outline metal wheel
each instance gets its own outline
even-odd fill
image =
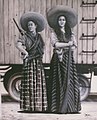
[[[83,75],[79,75],[79,79],[80,87],[80,97],[81,101],[85,100],[88,96],[90,91],[89,82],[87,78]]]
[[[8,92],[9,94],[14,100],[19,101],[20,101],[20,86],[22,78],[22,74],[20,73],[15,73],[9,78],[8,83]]]
[[[23,77],[21,73],[19,72],[20,73],[15,73],[9,78],[7,88],[8,92],[13,99],[17,101],[20,101],[20,87],[21,81]],[[89,84],[89,82],[87,78],[83,75],[77,75],[79,76],[80,90],[80,97],[81,101],[85,100],[88,96],[90,91]]]

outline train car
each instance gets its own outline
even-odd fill
[[[20,58],[20,54],[16,47],[15,48],[16,41],[17,41],[20,34],[17,28],[14,23],[13,18],[19,23],[20,16],[24,13],[30,11],[38,12],[45,16],[46,18],[46,13],[48,9],[56,5],[61,5],[68,6],[74,8],[78,15],[78,21],[77,25],[74,29],[74,31],[78,46],[74,54],[75,56],[75,63],[77,67],[80,85],[81,96],[81,100],[84,100],[88,95],[90,91],[91,85],[91,80],[93,71],[96,76],[97,72],[97,25],[97,21],[96,23],[97,17],[97,1],[95,0],[0,0],[0,70],[6,71],[4,75],[5,76],[0,76],[4,78],[3,79],[4,86],[12,98],[18,101],[19,101],[19,96],[20,82],[22,78],[22,73],[21,75],[22,67],[22,59]],[[52,55],[52,47],[50,41],[50,35],[49,26],[47,25],[45,30],[41,33],[44,41],[45,43],[45,53],[43,57],[44,68],[45,70],[46,78],[47,82],[49,77],[50,62]],[[88,74],[86,73],[90,73],[89,77],[84,76],[83,74]]]

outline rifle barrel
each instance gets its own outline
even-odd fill
[[[23,34],[23,32],[18,25],[15,19],[13,17],[13,20],[18,29],[21,34],[22,36]]]

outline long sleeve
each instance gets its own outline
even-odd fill
[[[51,29],[50,39],[52,46],[55,47],[56,42],[58,42],[57,36],[56,35],[54,31],[52,30]]]
[[[22,37],[19,37],[18,41],[17,39],[16,47],[22,54],[21,53],[21,58],[23,58],[24,59],[27,55],[28,57],[28,52],[26,51],[25,42],[24,36],[20,36]]]
[[[18,40],[17,39],[17,43],[20,42],[23,44],[21,45],[25,45],[25,36],[20,36]]]
[[[76,39],[74,33],[72,33],[71,38],[71,39],[73,42],[73,47],[74,45],[77,49],[77,44]]]

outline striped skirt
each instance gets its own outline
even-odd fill
[[[42,63],[42,60],[40,59],[32,59],[32,60],[28,62],[24,61],[23,74],[23,80],[21,82],[20,97],[20,109],[24,111],[28,111],[32,112],[30,111],[38,112],[42,112],[47,110],[47,99],[46,84],[45,78],[44,71]]]
[[[50,112],[61,113],[75,113],[80,111],[81,110],[80,95],[79,84],[77,74],[76,67],[74,63],[73,54],[72,52],[71,57],[70,68],[69,75],[70,73],[69,81],[69,85],[67,85],[68,83],[67,77],[68,73],[68,67],[69,53],[67,52],[63,54],[63,58],[62,62],[59,62],[58,57],[56,53],[54,53],[51,61],[50,80],[49,91],[50,91],[49,98],[49,110]]]

